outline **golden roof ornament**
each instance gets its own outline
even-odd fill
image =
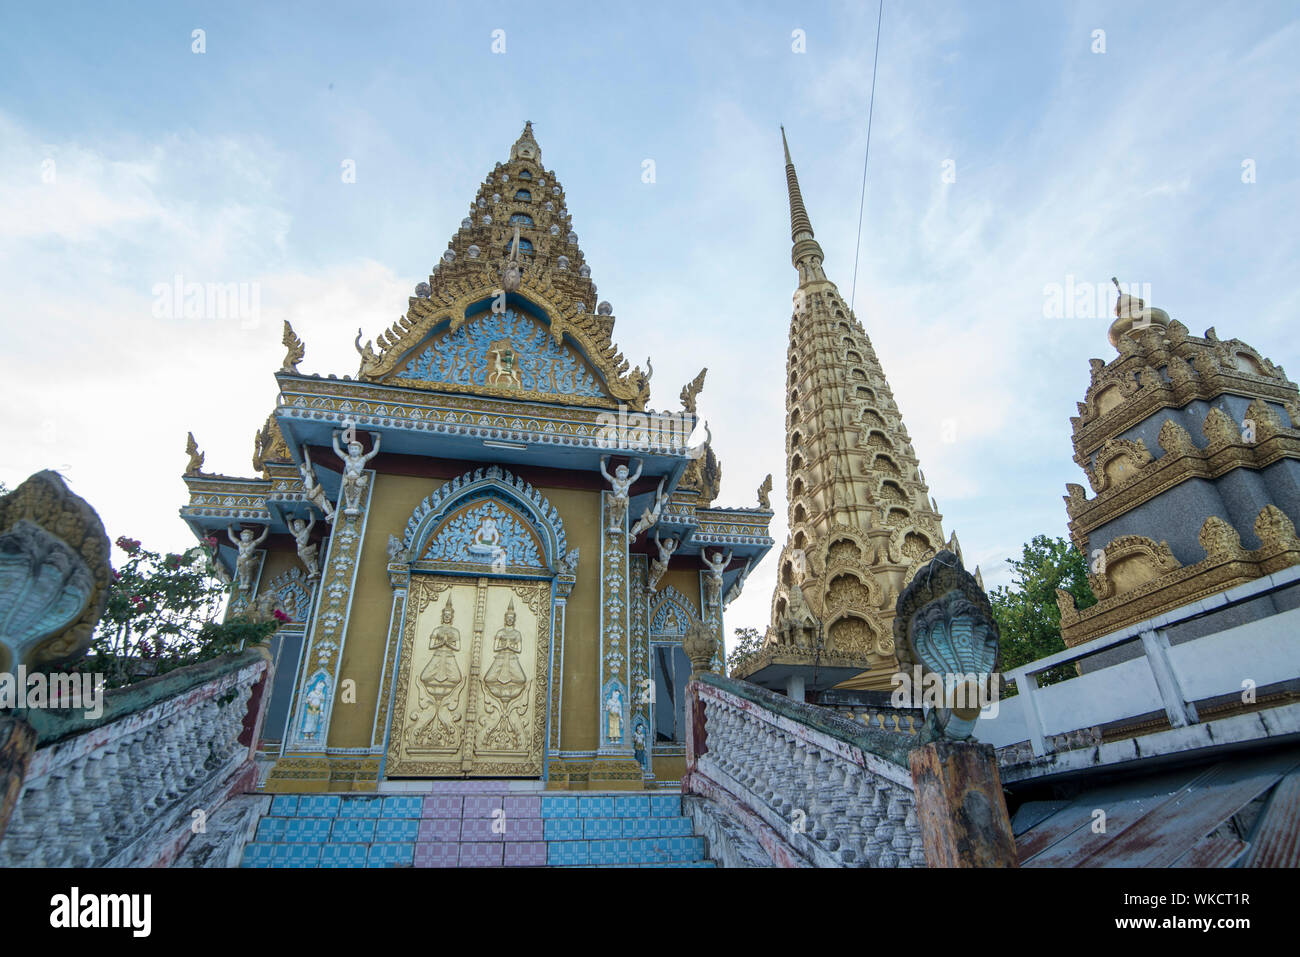
[[[1115,308],[1116,319],[1110,327],[1108,334],[1109,341],[1116,349],[1121,351],[1120,344],[1122,338],[1127,334],[1128,338],[1135,341],[1140,334],[1153,326],[1163,329],[1169,326],[1170,320],[1168,313],[1161,309],[1147,306],[1141,298],[1125,293],[1116,278],[1111,278],[1119,293]]]
[[[697,411],[696,403],[697,397],[702,390],[707,372],[707,366],[698,373],[696,377],[683,387],[680,394],[680,400],[685,411],[692,413]]]
[[[285,320],[283,324],[283,331],[282,342],[287,351],[280,372],[296,375],[299,371],[297,367],[305,355],[305,344],[294,332],[289,321]]]
[[[188,475],[200,474],[204,461],[205,455],[199,449],[192,431],[187,434],[187,442],[185,451],[189,457],[189,461],[184,474]]]

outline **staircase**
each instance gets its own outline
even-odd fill
[[[267,814],[259,821],[254,839],[244,847],[243,867],[475,867],[500,866],[655,867],[713,867],[705,857],[705,839],[694,834],[690,818],[683,816],[680,793],[640,792],[561,794],[540,792],[522,793],[503,782],[478,782],[455,789],[449,781],[443,790],[418,795],[288,794],[274,796]]]

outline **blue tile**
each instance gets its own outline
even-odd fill
[[[250,843],[245,846],[241,861],[241,867],[270,867],[273,857],[274,845],[267,843]]]
[[[384,867],[411,866],[413,861],[415,843],[403,843],[389,842],[387,843],[376,843],[371,846],[367,863],[367,867]]]
[[[363,843],[338,843],[325,845],[322,849],[319,866],[323,868],[361,867],[366,865],[368,844]]]
[[[383,798],[383,804],[382,817],[387,818],[421,818],[423,798],[419,796],[389,796]]]
[[[563,841],[548,845],[548,866],[586,866],[589,860],[588,853],[588,843],[581,841]]]
[[[579,813],[581,817],[614,817],[616,813],[615,799],[611,796],[584,797],[579,798]]]
[[[414,819],[382,819],[376,823],[374,842],[413,842],[417,839],[420,825],[419,821]]]
[[[263,818],[258,822],[255,839],[260,842],[271,843],[277,843],[284,840],[284,833],[289,821],[283,818]]]
[[[380,816],[383,804],[383,798],[375,796],[356,797],[349,796],[342,798],[338,816],[342,818],[376,818]]]
[[[681,836],[689,836],[693,834],[691,820],[683,817],[653,817],[647,818],[624,819],[622,837],[639,838]]]
[[[548,841],[564,841],[581,840],[584,836],[582,820],[577,818],[548,819],[544,823],[544,839]]]
[[[579,816],[579,800],[577,796],[543,795],[541,799],[541,817],[546,818],[575,818]]]
[[[302,795],[299,799],[297,811],[297,817],[338,817],[340,802],[340,797],[336,795]]]
[[[367,844],[375,840],[376,821],[372,819],[356,819],[338,818],[333,821],[330,836],[331,843],[354,843]]]
[[[630,842],[623,839],[594,841],[590,843],[590,853],[589,860],[592,865],[625,865],[629,863]]]
[[[617,838],[622,835],[622,822],[617,818],[585,818],[583,829],[583,837],[588,840]]]
[[[274,846],[271,867],[314,867],[318,865],[321,852],[321,844],[286,844]]]
[[[651,806],[651,814],[655,816],[680,816],[682,812],[681,799],[679,795],[649,795]]]
[[[619,796],[615,798],[616,810],[617,815],[622,818],[645,817],[650,815],[650,799],[648,795],[636,795],[632,796]]]
[[[328,840],[332,820],[323,818],[299,818],[286,819],[285,828],[281,839],[286,842],[323,842]]]
[[[273,799],[270,811],[270,815],[281,816],[293,816],[296,812],[298,804],[298,795],[276,795]]]

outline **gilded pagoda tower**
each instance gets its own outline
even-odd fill
[[[897,666],[891,628],[897,596],[916,570],[945,546],[960,554],[955,537],[946,543],[935,501],[931,498],[883,368],[862,325],[823,270],[824,252],[815,237],[782,129],[791,220],[792,262],[798,274],[788,346],[786,440],[789,537],[782,551],[771,609],[771,624],[761,653],[737,671],[739,676],[797,697],[834,687],[886,691]]]
[[[1062,638],[1072,647],[1300,563],[1296,524],[1300,516],[1300,392],[1280,366],[1240,339],[1220,339],[1212,326],[1199,338],[1164,311],[1121,291],[1108,337],[1118,355],[1108,362],[1091,358],[1091,384],[1072,421],[1075,461],[1086,475],[1094,497],[1080,484],[1068,483],[1065,497],[1072,541],[1088,556],[1090,585],[1099,602],[1081,610],[1067,592],[1058,591]],[[1239,622],[1272,613],[1272,606],[1237,611]]]

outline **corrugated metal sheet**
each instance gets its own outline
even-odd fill
[[[1186,770],[1153,774],[1140,779],[1086,790],[1066,805],[1052,812],[1045,801],[1029,806],[1022,824],[1032,820],[1016,837],[1022,866],[1031,867],[1224,867],[1242,858],[1244,866],[1298,866],[1300,854],[1300,769],[1300,750],[1290,750],[1223,761],[1199,772]],[[1251,846],[1231,836],[1205,837],[1260,795],[1284,779],[1264,813]],[[1093,827],[1096,808],[1106,812],[1105,833],[1097,833]]]
[[[1178,868],[1218,868],[1231,866],[1249,846],[1244,840],[1232,837],[1206,837],[1170,866]]]
[[[1249,867],[1300,867],[1300,771],[1293,771],[1277,785],[1252,836],[1251,849],[1242,866]]]

